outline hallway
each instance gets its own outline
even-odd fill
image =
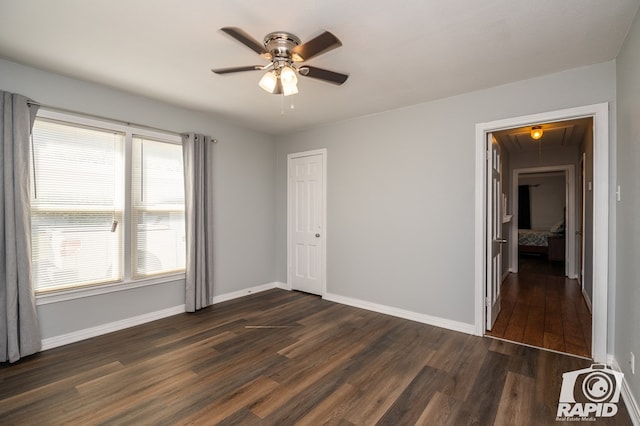
[[[543,258],[532,256],[521,256],[519,274],[510,274],[503,282],[501,288],[501,311],[497,318],[493,328],[487,335],[512,341],[590,358],[591,354],[592,317],[584,299],[578,281],[564,277],[562,263],[550,262]]]

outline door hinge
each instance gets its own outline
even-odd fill
[[[485,306],[488,307],[490,306],[490,300],[487,296],[485,299]]]

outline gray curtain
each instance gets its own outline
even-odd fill
[[[182,136],[185,180],[185,206],[186,240],[186,312],[193,312],[211,304],[213,295],[213,144],[210,137],[191,133]]]
[[[31,130],[37,107],[28,105],[27,99],[23,96],[0,91],[0,154],[2,193],[0,200],[0,362],[14,362],[41,349],[41,338],[38,324],[31,270],[31,237],[29,144]]]

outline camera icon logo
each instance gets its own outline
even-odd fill
[[[557,414],[557,418],[586,417],[613,417],[617,412],[617,404],[620,397],[623,373],[617,372],[602,364],[594,364],[589,368],[582,369],[569,372],[563,374],[563,381],[560,394]]]

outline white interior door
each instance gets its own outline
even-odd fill
[[[500,177],[501,165],[500,146],[490,132],[487,136],[487,220],[486,228],[487,234],[486,297],[486,330],[491,330],[500,310],[500,291],[502,272],[502,264],[501,245],[507,241],[502,238],[502,222],[501,181]]]
[[[325,207],[324,196],[324,164],[325,158],[324,151],[310,155],[300,154],[289,155],[288,165],[289,175],[289,215],[288,219],[289,235],[288,255],[289,259],[289,284],[292,289],[320,295],[323,295],[325,269],[324,264],[324,247],[325,243],[324,226]]]

